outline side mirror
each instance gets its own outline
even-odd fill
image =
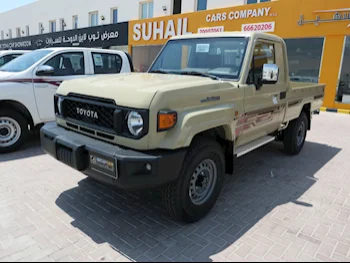
[[[39,76],[53,76],[54,74],[54,68],[50,66],[45,65],[41,65],[43,66],[40,66],[36,72],[36,75]]]
[[[263,84],[275,84],[278,82],[279,74],[279,69],[277,65],[275,64],[264,64],[263,69],[262,85]]]

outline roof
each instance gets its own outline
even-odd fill
[[[186,39],[203,38],[224,37],[242,37],[261,38],[267,38],[273,40],[277,40],[275,41],[281,40],[281,38],[275,35],[266,33],[254,32],[253,32],[232,31],[230,32],[207,33],[199,33],[183,35],[172,37],[171,40]]]
[[[98,52],[110,52],[108,53],[115,52],[123,52],[123,51],[111,49],[92,48],[85,47],[49,47],[45,48],[37,49],[39,50],[47,50],[58,51],[65,50],[70,51],[68,50],[77,51],[86,50]]]
[[[0,53],[1,55],[6,54],[21,53],[27,53],[32,51],[30,50],[0,50]]]

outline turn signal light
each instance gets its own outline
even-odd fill
[[[177,119],[177,113],[175,112],[168,112],[162,111],[158,113],[158,131],[163,131],[168,130],[172,128],[176,125]]]

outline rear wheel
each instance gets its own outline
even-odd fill
[[[194,143],[190,148],[183,164],[179,180],[175,183],[165,186],[162,194],[164,203],[168,211],[174,218],[188,223],[192,223],[200,220],[210,212],[214,206],[219,196],[223,186],[225,174],[225,160],[222,148],[217,142],[209,139],[202,138]]]
[[[0,153],[6,153],[14,151],[21,147],[27,138],[29,134],[28,123],[26,119],[20,114],[12,110],[0,110]]]
[[[291,122],[290,123],[288,127],[285,131],[284,138],[284,146],[285,152],[292,155],[296,155],[300,153],[305,143],[307,133],[308,125],[308,120],[307,116],[305,112],[302,112],[298,119],[295,120]]]

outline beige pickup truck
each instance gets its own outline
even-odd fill
[[[171,215],[185,222],[196,222],[208,214],[215,204],[224,184],[225,174],[234,174],[234,162],[240,157],[272,141],[282,141],[286,154],[297,155],[303,148],[307,132],[311,127],[312,115],[322,106],[325,84],[290,83],[286,45],[282,38],[269,34],[233,32],[227,33],[186,35],[172,38],[163,48],[147,73],[131,73],[67,81],[60,86],[55,97],[56,122],[45,125],[41,130],[42,147],[48,154],[99,182],[129,190],[151,189],[156,188],[162,189],[164,203]]]

